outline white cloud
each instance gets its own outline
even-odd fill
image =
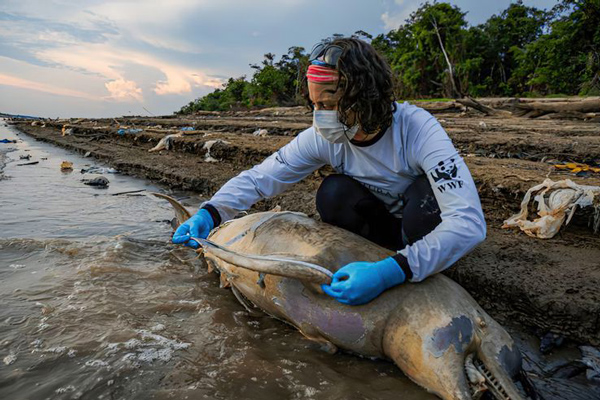
[[[87,7],[70,5],[64,10],[64,14],[57,14],[56,10],[45,6],[40,9],[13,2],[7,11],[15,12],[15,20],[8,20],[0,26],[0,35],[17,46],[27,45],[31,57],[50,65],[49,70],[70,72],[102,79],[102,84],[108,92],[107,96],[99,95],[99,99],[122,101],[144,101],[141,86],[153,86],[153,92],[158,95],[191,93],[194,88],[209,90],[222,86],[222,81],[208,76],[212,71],[201,71],[152,50],[161,49],[190,54],[200,54],[200,49],[195,38],[174,28],[182,17],[208,5],[215,7],[209,0],[190,1],[186,0],[173,0],[168,2],[129,0],[125,1],[107,1],[100,4],[95,2]],[[137,65],[147,68],[147,76],[136,76],[132,79],[127,73]],[[148,77],[153,69],[161,72],[164,78]],[[141,41],[149,44],[151,48],[140,46]],[[75,93],[70,89],[64,88],[67,93]],[[25,82],[20,82],[20,87],[26,87]],[[58,84],[51,90],[56,91]]]
[[[110,94],[109,98],[118,101],[126,101],[135,100],[143,103],[142,89],[137,87],[137,85],[134,81],[130,81],[122,79],[115,80],[105,83],[106,88]]]
[[[409,17],[412,12],[416,10],[421,2],[420,0],[394,0],[394,12],[386,11],[381,15],[381,19],[384,24],[384,29],[387,30],[398,29],[401,24],[402,26]]]
[[[363,0],[335,0],[323,3],[316,0],[262,0],[255,2],[244,0],[16,0],[0,0],[3,15],[0,25],[0,74],[24,79],[9,90],[18,94],[16,87],[32,87],[49,92],[63,91],[69,96],[86,92],[96,101],[88,108],[94,112],[104,109],[129,111],[130,104],[141,101],[157,113],[168,112],[198,96],[221,87],[225,77],[253,74],[248,64],[260,63],[264,53],[286,54],[288,47],[299,45],[310,48],[316,41],[333,33],[349,34],[361,28],[372,34],[380,33],[382,23],[379,15],[386,10],[393,16],[399,7],[393,0],[385,0],[386,7],[375,6]],[[38,105],[41,111],[50,107],[29,92],[21,96]],[[65,99],[70,105],[77,104],[78,110],[85,110],[86,102],[75,103],[71,99]],[[311,19],[311,30],[297,21]],[[319,7],[324,12],[314,14],[315,7]],[[340,18],[331,20],[333,12]]]
[[[176,0],[162,1],[129,0],[125,1],[107,1],[88,8],[91,14],[104,18],[116,26],[121,34],[126,37],[135,38],[157,48],[173,50],[188,53],[200,53],[201,50],[195,39],[182,34],[178,27],[186,15],[201,15],[202,8],[210,5],[210,0]]]
[[[36,53],[37,58],[49,63],[58,64],[74,69],[96,74],[114,81],[127,81],[123,71],[130,65],[136,64],[156,69],[163,73],[166,79],[155,82],[154,92],[159,95],[190,93],[193,87],[219,88],[222,84],[222,80],[208,77],[206,73],[178,64],[169,62],[147,53],[120,48],[113,44],[93,44],[83,43],[78,45],[52,49],[43,49]]]
[[[4,85],[43,92],[58,95],[80,98],[91,100],[98,100],[97,98],[87,93],[41,82],[34,81],[13,76],[10,75],[0,74],[0,85]]]

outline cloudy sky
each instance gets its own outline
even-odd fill
[[[81,116],[86,117],[161,114],[170,114],[188,102],[217,88],[230,76],[252,75],[248,64],[261,62],[263,53],[271,52],[279,56],[295,45],[309,48],[321,39],[335,33],[349,35],[361,29],[375,35],[395,29],[423,0],[0,0],[0,112],[55,117]],[[511,0],[457,0],[449,2],[468,12],[467,19],[471,25],[482,23],[493,14],[499,13],[510,4]],[[524,0],[525,4],[543,8],[551,8],[557,0]]]

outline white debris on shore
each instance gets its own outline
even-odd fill
[[[213,145],[217,143],[228,144],[229,144],[229,142],[219,139],[215,140],[213,140],[205,142],[202,148],[206,150],[204,161],[205,162],[218,162],[220,161],[216,159],[211,156],[210,151]]]
[[[268,131],[265,129],[257,129],[253,132],[253,136],[257,136],[264,137],[268,135]]]
[[[153,148],[147,151],[150,152],[154,152],[164,150],[171,150],[173,147],[173,143],[175,138],[180,138],[183,134],[181,133],[177,133],[179,134],[174,134],[168,135],[161,139],[157,145]]]
[[[13,364],[17,359],[17,357],[15,354],[11,353],[9,355],[3,358],[3,361],[6,366]]]

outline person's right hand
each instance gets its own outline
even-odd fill
[[[184,244],[189,247],[196,249],[199,247],[198,243],[189,239],[192,237],[206,239],[211,230],[214,228],[214,222],[209,212],[205,209],[201,209],[201,210],[178,227],[173,236],[172,241],[175,244]]]

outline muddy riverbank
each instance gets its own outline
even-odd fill
[[[467,162],[479,188],[488,224],[488,236],[485,242],[446,273],[462,285],[500,322],[518,322],[539,336],[551,333],[579,342],[600,345],[600,237],[588,227],[589,215],[583,213],[553,239],[545,240],[531,238],[522,233],[500,229],[502,221],[515,213],[526,190],[548,177],[554,180],[569,178],[578,183],[600,186],[600,173],[581,177],[552,168],[555,162],[568,161],[591,163],[600,160],[600,129],[597,123],[561,120],[506,119],[482,116],[475,113],[440,112],[436,114]],[[94,157],[125,173],[159,182],[175,189],[191,190],[208,199],[228,179],[257,163],[291,140],[293,136],[311,124],[311,115],[299,108],[243,113],[207,113],[186,118],[143,118],[55,121],[46,121],[44,126],[32,126],[31,121],[12,121],[20,131],[35,138]],[[323,168],[281,195],[258,203],[252,210],[266,210],[278,205],[287,210],[300,211],[317,218],[313,197],[322,179],[331,170]],[[168,150],[150,152],[166,135],[178,133],[182,127],[191,127],[190,131],[172,139]],[[136,132],[127,129],[143,129]]]

